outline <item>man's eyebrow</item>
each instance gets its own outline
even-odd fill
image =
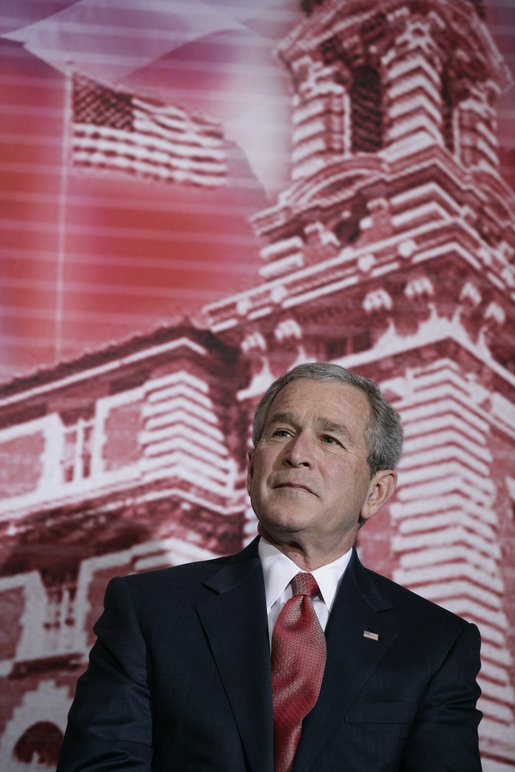
[[[271,414],[267,421],[268,424],[275,423],[286,423],[292,425],[296,425],[294,414],[290,412],[278,412]]]
[[[349,442],[355,442],[354,438],[346,426],[323,417],[318,417],[317,422],[320,428],[321,429],[328,432],[339,435]]]

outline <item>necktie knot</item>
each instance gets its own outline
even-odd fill
[[[306,595],[313,598],[319,591],[319,588],[315,578],[312,574],[305,572],[300,572],[295,575],[291,581],[293,596]]]

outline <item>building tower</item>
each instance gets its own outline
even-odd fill
[[[513,591],[504,539],[514,494],[507,460],[514,434],[513,377],[507,369],[513,320],[513,194],[500,176],[496,129],[496,101],[510,76],[486,29],[482,5],[465,0],[383,1],[327,0],[305,3],[306,19],[279,45],[279,53],[293,78],[291,183],[274,206],[254,216],[255,230],[263,240],[261,286],[208,308],[212,330],[235,343],[240,336],[244,350],[275,372],[301,358],[331,360],[360,368],[390,391],[406,425],[406,447],[399,495],[390,508],[389,541],[395,579],[479,624],[483,636],[482,703],[482,745],[485,758],[513,758],[513,668],[507,631],[506,601]]]

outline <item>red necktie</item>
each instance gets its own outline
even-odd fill
[[[292,768],[294,758],[301,734],[303,719],[316,703],[320,690],[326,659],[326,640],[313,606],[312,598],[320,591],[312,574],[300,572],[291,581],[293,597],[286,602],[275,624],[272,637],[271,661],[274,720],[274,762],[275,772],[289,772]]]

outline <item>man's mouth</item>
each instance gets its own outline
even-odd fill
[[[299,483],[291,482],[284,482],[273,486],[275,488],[288,488],[302,491],[307,492],[313,495],[316,495],[313,490],[312,490],[307,486],[303,484]]]

